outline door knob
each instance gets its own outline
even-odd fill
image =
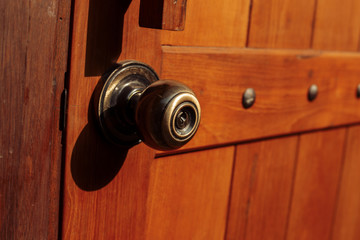
[[[100,92],[96,98],[96,108],[97,118],[103,135],[110,141],[116,144],[131,146],[136,144],[142,141],[150,147],[160,150],[170,150],[179,148],[188,142],[194,135],[198,128],[200,120],[200,104],[191,89],[179,82],[167,80],[160,80],[154,70],[146,64],[135,61],[124,61],[107,77]]]

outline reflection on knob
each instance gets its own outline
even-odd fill
[[[103,85],[100,93],[96,100],[97,116],[101,130],[106,138],[112,142],[121,145],[132,146],[142,141],[151,147],[160,150],[170,150],[179,148],[186,144],[194,135],[199,126],[200,118],[200,105],[194,94],[188,87],[181,83],[175,81],[165,80],[160,80],[154,70],[145,64],[134,61],[123,61],[107,78]]]

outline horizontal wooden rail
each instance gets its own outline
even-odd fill
[[[350,53],[289,50],[278,50],[219,48],[178,47],[164,46],[161,78],[181,81],[193,89],[199,100],[202,108],[202,117],[200,127],[194,139],[182,149],[192,149],[229,143],[256,139],[319,129],[360,122],[360,100],[356,95],[357,86],[360,82],[360,53]],[[256,102],[251,108],[245,109],[242,105],[242,95],[246,88],[253,88],[256,92]],[[316,84],[319,89],[318,97],[311,103],[307,97],[308,87],[312,84]]]

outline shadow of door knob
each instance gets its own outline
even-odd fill
[[[186,144],[194,135],[198,128],[200,120],[200,105],[194,94],[188,87],[181,83],[175,81],[165,80],[160,80],[154,70],[146,64],[135,61],[124,61],[107,77],[103,85],[100,93],[96,99],[97,116],[100,127],[105,137],[113,143],[121,145],[132,146],[142,141],[150,147],[160,150],[170,150],[179,148]]]

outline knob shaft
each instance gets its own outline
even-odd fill
[[[100,127],[105,137],[112,142],[117,144],[131,146],[137,144],[142,140],[146,144],[151,147],[160,150],[170,150],[180,148],[192,138],[198,128],[200,120],[200,105],[193,92],[188,87],[181,83],[175,81],[165,80],[160,80],[154,70],[145,64],[134,61],[126,61],[121,63],[109,76],[104,83],[100,94],[96,102],[97,112],[97,117],[99,121]]]

